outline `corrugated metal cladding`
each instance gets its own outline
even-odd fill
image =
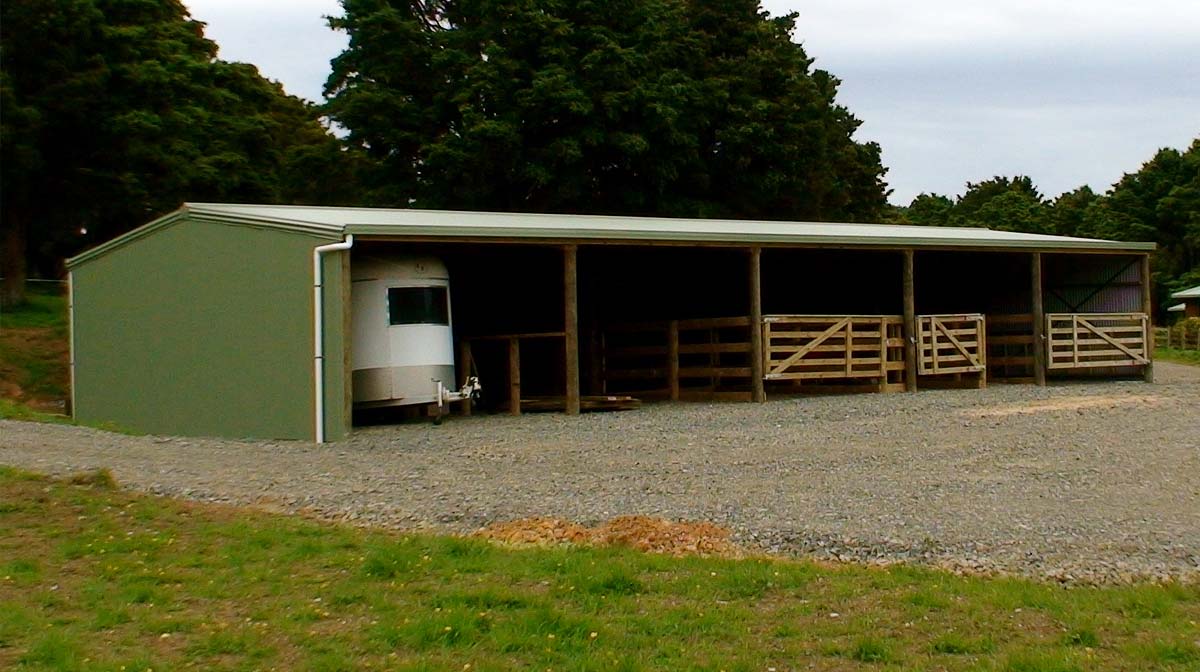
[[[1086,257],[1074,255],[1047,256],[1044,270],[1045,312],[1088,312],[1092,313],[1117,312],[1142,312],[1141,266],[1140,258],[1120,255]]]

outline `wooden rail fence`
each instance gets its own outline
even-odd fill
[[[986,369],[986,336],[984,315],[979,314],[954,314],[950,315],[918,315],[918,372],[922,375],[935,375],[973,373],[984,373]]]
[[[1046,314],[1047,368],[1054,369],[1139,366],[1150,364],[1147,345],[1152,339],[1147,315],[1140,313],[1107,313],[1103,314]]]
[[[749,316],[681,320],[613,325],[605,329],[602,339],[604,393],[633,394],[644,398],[695,399],[749,399],[751,368],[750,320]]]
[[[1034,383],[1034,352],[1033,315],[1029,313],[1022,314],[990,314],[986,316],[986,339],[988,378],[992,380],[1001,380],[1005,382],[1024,383]]]
[[[1155,344],[1163,347],[1177,349],[1187,349],[1200,350],[1200,330],[1196,331],[1192,337],[1189,336],[1186,330],[1181,328],[1160,327],[1156,327],[1152,330],[1155,336]]]
[[[899,378],[904,370],[903,316],[871,316],[768,315],[763,320],[764,363],[765,381],[791,381],[871,378],[884,390],[889,384],[889,375]]]

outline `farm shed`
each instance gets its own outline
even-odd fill
[[[354,330],[386,315],[355,314],[368,281],[353,272],[390,259],[422,259],[438,268],[449,293],[387,294],[392,326],[404,322],[404,309],[440,315],[458,371],[454,388],[470,373],[479,373],[487,400],[512,414],[552,400],[568,413],[577,413],[590,395],[629,395],[642,399],[766,399],[767,395],[849,390],[912,391],[925,387],[982,386],[991,380],[1045,384],[1047,377],[1079,375],[1151,375],[1149,243],[1130,243],[974,229],[865,224],[771,222],[186,203],[180,210],[67,261],[70,270],[72,406],[75,417],[154,433],[318,440],[343,437],[352,429],[354,406],[385,381],[356,363]]]
[[[1168,311],[1182,313],[1182,318],[1200,318],[1200,286],[1196,286],[1172,293],[1170,298],[1180,300],[1181,303],[1171,306]]]

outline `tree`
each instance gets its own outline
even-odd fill
[[[1101,200],[1101,196],[1095,193],[1090,187],[1085,185],[1069,192],[1065,192],[1055,199],[1049,208],[1047,227],[1050,233],[1067,236],[1076,236],[1082,225],[1089,207]]]
[[[1025,191],[1011,190],[999,194],[982,203],[976,211],[964,222],[968,226],[989,228],[993,230],[1032,233],[1049,233],[1046,208],[1043,202]]]
[[[1108,208],[1126,221],[1138,222],[1141,226],[1135,233],[1160,245],[1153,261],[1164,279],[1174,277],[1200,266],[1200,137],[1183,152],[1170,148],[1161,149],[1138,172],[1124,175],[1113,187],[1107,199]]]
[[[837,79],[811,67],[811,60],[791,38],[796,16],[769,18],[754,0],[613,0],[606,2],[503,0],[343,0],[344,17],[331,19],[331,26],[349,33],[349,48],[335,59],[327,88],[327,113],[348,131],[347,143],[367,157],[362,175],[371,202],[387,205],[465,209],[793,219],[872,219],[886,206],[879,146],[852,139],[859,122],[836,102]]]
[[[925,226],[949,226],[950,216],[954,207],[954,202],[944,195],[922,193],[915,197],[905,211],[905,218],[908,223]]]
[[[34,267],[51,274],[64,256],[128,230],[178,206],[182,200],[280,201],[281,187],[299,178],[288,174],[292,152],[336,145],[337,141],[317,122],[317,110],[261,77],[253,66],[216,60],[216,45],[204,38],[201,24],[191,20],[179,0],[27,0],[0,3],[3,103],[2,149],[5,304],[21,300],[27,258]]]
[[[968,182],[966,191],[957,200],[949,220],[951,226],[985,227],[1006,230],[1023,230],[1018,226],[1033,226],[1038,228],[1027,232],[1042,232],[1044,218],[1034,205],[1041,206],[1044,201],[1042,196],[1028,176],[1016,176],[1012,178],[998,176],[978,183]],[[985,208],[992,200],[1002,196],[1006,197],[1001,206]],[[1003,218],[1007,215],[1017,216],[1020,221],[1008,221]],[[1034,212],[1025,212],[1032,207]],[[1007,194],[1018,194],[1014,198]]]

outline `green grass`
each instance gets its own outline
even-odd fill
[[[39,422],[62,423],[69,423],[71,419],[63,415],[38,411],[16,401],[9,399],[0,398],[0,419],[8,419]]]
[[[1200,366],[1200,350],[1185,350],[1159,347],[1155,349],[1155,359],[1170,361],[1178,363]]]
[[[57,284],[32,284],[28,286],[25,304],[12,308],[6,308],[0,311],[0,328],[43,328],[66,329],[67,300],[64,286]]]
[[[0,670],[264,669],[317,670],[677,670],[925,670],[1060,671],[1073,670],[1195,670],[1200,668],[1200,587],[1175,585],[1072,589],[1010,578],[967,578],[911,567],[872,568],[777,560],[677,559],[612,548],[507,549],[472,539],[402,534],[337,526],[236,508],[189,504],[121,491],[103,471],[56,482],[0,466]]]

